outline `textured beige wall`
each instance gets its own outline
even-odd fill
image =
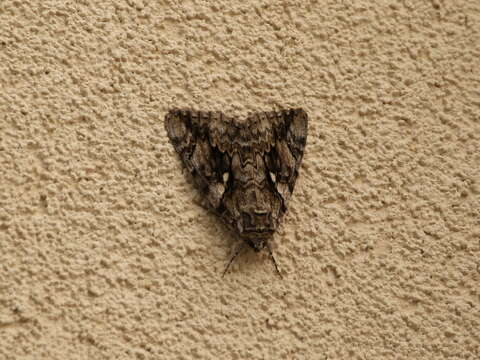
[[[230,1],[55,1],[1,0],[0,15],[0,359],[188,359],[479,359],[480,349],[480,7],[479,1],[386,1],[260,0]],[[302,169],[288,214],[274,240],[274,249],[285,278],[280,280],[266,254],[244,253],[223,280],[220,276],[235,239],[217,218],[205,210],[166,137],[163,122],[164,113],[173,106],[222,111],[243,117],[250,111],[302,106],[310,115],[309,136]]]

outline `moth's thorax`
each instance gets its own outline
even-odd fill
[[[263,209],[244,209],[241,213],[241,234],[264,237],[269,235],[273,233],[275,229],[275,225],[274,225],[271,211]]]
[[[232,189],[231,193],[225,195],[231,199],[226,203],[231,205],[229,210],[236,214],[235,219],[235,226],[240,235],[245,239],[251,240],[251,246],[255,249],[258,247],[253,245],[256,239],[264,239],[271,236],[276,229],[278,222],[281,203],[281,199],[274,186],[271,186],[269,176],[265,162],[265,155],[253,150],[249,151],[244,151],[242,155],[236,154],[232,157],[232,173],[234,185]],[[256,244],[262,247],[262,244]]]
[[[273,192],[262,190],[253,184],[245,187],[236,187],[234,191],[230,194],[231,198],[229,202],[231,206],[231,211],[239,213],[236,219],[236,228],[242,236],[264,237],[272,234],[276,228],[276,214],[280,204],[279,200]]]

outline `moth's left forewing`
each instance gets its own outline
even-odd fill
[[[273,171],[277,180],[276,189],[281,196],[285,207],[293,192],[298,174],[298,172],[302,159],[306,143],[308,120],[306,112],[301,109],[291,109],[269,114],[272,120],[275,137],[274,148],[272,154]]]
[[[306,112],[302,109],[292,109],[288,115],[286,115],[292,118],[289,122],[287,133],[287,142],[292,153],[296,160],[296,169],[298,170],[300,164],[303,157],[304,149],[306,145],[308,125],[308,116]]]

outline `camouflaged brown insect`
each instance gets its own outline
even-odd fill
[[[275,112],[259,112],[242,121],[226,116],[219,112],[208,112],[176,109],[168,112],[165,118],[165,127],[169,138],[180,158],[193,177],[198,187],[205,197],[210,208],[241,236],[242,240],[235,249],[231,258],[224,270],[223,276],[235,258],[247,244],[257,252],[266,247],[280,276],[280,272],[274,258],[269,241],[272,237],[287,209],[287,204],[293,192],[304,150],[306,144],[308,117],[303,109],[292,109]]]

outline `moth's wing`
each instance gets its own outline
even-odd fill
[[[307,138],[308,116],[306,112],[302,109],[290,109],[277,112],[267,113],[267,117],[271,119],[273,134],[273,148],[270,152],[269,161],[269,170],[274,173],[276,186],[277,190],[282,197],[285,205],[293,192],[299,169],[303,156]]]
[[[229,166],[228,162],[229,160],[228,156],[220,150],[220,148],[214,144],[223,137],[222,131],[227,128],[226,124],[227,120],[221,113],[216,113],[186,110],[170,110],[165,117],[165,127],[169,138],[171,142],[186,168],[190,171],[197,185],[207,198],[211,206],[215,209],[219,207],[225,191],[224,172],[228,170]]]

